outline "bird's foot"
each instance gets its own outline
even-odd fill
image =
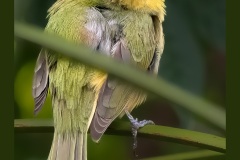
[[[139,156],[136,154],[137,142],[137,135],[138,129],[139,129],[145,126],[145,125],[152,124],[154,125],[154,122],[150,120],[146,120],[138,121],[138,119],[136,118],[134,119],[132,115],[127,111],[125,111],[125,112],[129,119],[131,123],[132,127],[132,132],[134,140],[133,145],[133,149],[135,157]]]

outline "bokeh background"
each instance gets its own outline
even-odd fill
[[[217,104],[224,108],[226,107],[225,95],[226,93],[225,86],[226,78],[225,61],[226,57],[225,36],[226,36],[225,29],[225,0],[166,0],[166,7],[167,15],[163,25],[165,36],[165,46],[164,53],[161,60],[159,75],[176,85],[189,91],[207,100]],[[31,89],[34,65],[41,46],[15,38],[14,44],[15,50],[14,54],[15,74],[14,86],[15,102],[14,110],[16,119],[23,118],[51,118],[52,114],[50,98],[48,98],[41,112],[36,116],[33,115],[33,108],[34,104],[31,95]],[[131,113],[140,119],[152,119],[156,124],[194,130],[209,133],[225,137],[225,133],[210,126],[180,107],[155,96],[150,96],[146,103]],[[99,144],[93,143],[89,137],[88,144],[88,156],[90,160],[101,159],[111,160],[112,159],[120,160],[132,158],[132,137],[128,137],[104,135]],[[19,134],[15,134],[15,160],[37,160],[46,159],[51,145],[53,134],[47,133],[23,133]],[[15,20],[28,23],[42,28],[46,25],[47,21],[46,17],[48,8],[56,1],[53,0],[14,0],[14,10]],[[156,156],[194,150],[198,150],[199,148],[177,144],[138,137],[138,154],[140,158]]]

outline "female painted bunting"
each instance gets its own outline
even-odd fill
[[[126,112],[136,129],[152,121],[141,121],[140,123],[133,119],[129,113],[146,99],[146,94],[138,89],[115,79],[109,77],[108,74],[96,69],[82,64],[74,60],[48,49],[43,48],[40,53],[36,64],[33,85],[33,95],[35,102],[35,113],[38,113],[42,106],[49,90],[52,96],[53,115],[54,123],[54,136],[48,160],[87,160],[87,132],[89,127],[93,141],[98,142],[105,131],[111,123],[117,117],[122,117]],[[137,67],[142,70],[153,74],[157,74],[161,55],[164,47],[164,37],[162,27],[162,22],[164,21],[165,9],[164,0],[57,0],[49,10],[49,20],[45,30],[46,32],[56,34],[74,43],[78,44],[82,43],[111,57]]]

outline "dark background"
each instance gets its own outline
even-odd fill
[[[165,46],[164,53],[161,60],[159,75],[171,82],[185,89],[225,108],[225,84],[226,80],[225,75],[225,61],[226,57],[225,53],[226,49],[225,44],[225,0],[166,0],[167,12],[163,26],[165,35]],[[38,117],[33,117],[33,100],[31,96],[31,87],[33,74],[33,70],[37,56],[40,50],[40,46],[21,40],[15,39],[14,45],[15,47],[14,59],[15,69],[14,90],[15,106],[15,118],[48,118],[52,117],[50,100],[49,97]],[[158,98],[153,97],[150,97],[145,104],[132,112],[132,114],[140,119],[151,119],[157,124],[188,129],[224,136],[225,134],[207,125],[176,105]],[[88,155],[89,159],[100,159],[101,156],[105,159],[128,159],[132,153],[132,138],[116,136],[104,135],[99,144],[95,144],[89,138],[88,149]],[[32,134],[15,134],[15,159],[46,159],[49,151],[52,139],[52,134]],[[20,21],[29,23],[44,28],[47,22],[46,16],[47,10],[54,2],[53,0],[15,0],[14,8],[15,12],[15,19]],[[198,148],[141,138],[139,137],[138,153],[140,158],[175,153],[192,150],[197,150]]]

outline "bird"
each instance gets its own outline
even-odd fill
[[[48,158],[50,160],[87,160],[87,134],[89,129],[93,142],[99,142],[102,136],[111,123],[118,117],[122,117],[126,114],[133,125],[135,136],[138,128],[153,122],[148,120],[139,121],[131,116],[131,111],[146,100],[147,94],[143,91],[137,88],[110,76],[102,70],[85,65],[56,51],[46,48],[42,48],[37,59],[34,71],[32,89],[32,93],[34,100],[34,113],[37,114],[41,109],[49,92],[51,95],[54,126],[54,134],[50,152]],[[94,50],[99,51],[99,53],[153,75],[157,75],[161,56],[164,48],[164,37],[162,24],[166,13],[164,0],[58,0],[48,9],[48,22],[44,31],[50,34],[54,34],[64,39],[77,45],[83,44]],[[136,141],[133,146],[136,148]]]

